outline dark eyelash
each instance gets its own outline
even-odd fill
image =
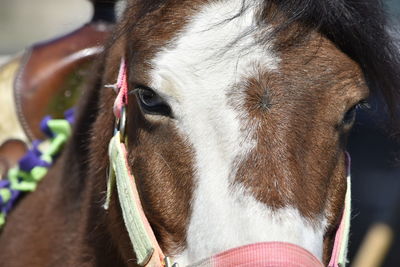
[[[371,105],[366,101],[368,100],[363,100],[361,101],[356,105],[356,109],[367,110],[371,109]]]
[[[152,89],[145,86],[141,87],[137,87],[128,93],[130,94],[134,93],[136,95],[140,108],[141,109],[143,113],[154,115],[159,115],[168,117],[173,118],[171,109],[169,105],[153,90]],[[152,99],[150,98],[154,98],[157,101],[153,104],[149,103]],[[151,99],[146,99],[146,97],[147,97]]]

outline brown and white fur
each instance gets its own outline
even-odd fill
[[[360,67],[318,31],[312,31],[296,45],[280,46],[286,37],[302,27],[299,23],[290,30],[277,35],[272,34],[278,20],[267,21],[262,11],[263,1],[222,0],[214,1],[184,1],[170,0],[151,6],[151,1],[136,1],[128,5],[115,41],[99,63],[94,75],[94,85],[83,95],[73,136],[65,152],[34,194],[28,195],[11,215],[0,239],[0,265],[13,266],[115,266],[135,266],[133,254],[115,195],[108,213],[102,209],[106,192],[107,146],[112,135],[114,119],[112,109],[115,93],[102,85],[115,83],[121,56],[127,59],[130,92],[149,87],[171,108],[171,116],[145,113],[136,94],[130,93],[127,115],[128,161],[137,182],[144,209],[162,249],[182,266],[234,247],[264,241],[285,241],[301,246],[326,263],[329,259],[335,234],[343,209],[346,187],[345,140],[354,118],[344,119],[354,106],[367,97],[368,91]],[[270,33],[273,38],[263,40]]]

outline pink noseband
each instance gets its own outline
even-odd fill
[[[296,245],[283,242],[264,242],[244,246],[232,249],[216,255],[211,258],[189,266],[192,267],[323,267],[323,265],[316,257],[306,250]]]

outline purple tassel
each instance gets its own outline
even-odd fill
[[[0,180],[0,189],[3,188],[8,188],[10,184],[11,183],[7,180]]]
[[[48,137],[53,138],[54,136],[54,135],[48,125],[48,122],[53,118],[50,116],[45,116],[42,120],[40,124],[40,127],[43,133],[45,133]]]
[[[37,166],[46,167],[50,167],[50,164],[40,159],[41,153],[38,148],[39,143],[36,139],[33,143],[33,147],[20,159],[19,164],[20,169],[26,172],[30,172],[33,168]]]
[[[64,113],[65,118],[71,125],[74,124],[74,108],[71,108],[66,111]]]

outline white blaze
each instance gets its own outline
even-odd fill
[[[237,104],[241,104],[244,98],[238,85],[243,78],[250,76],[258,66],[271,70],[278,71],[279,59],[267,45],[257,45],[255,41],[255,32],[251,32],[255,27],[256,1],[252,1],[241,16],[235,17],[243,8],[243,1],[239,0],[219,1],[206,5],[171,42],[170,46],[157,54],[152,62],[151,87],[164,96],[171,105],[176,118],[175,123],[181,133],[194,149],[195,155],[195,185],[191,216],[187,231],[187,249],[175,258],[183,266],[231,248],[247,244],[265,241],[286,241],[302,246],[321,259],[322,253],[323,225],[319,222],[320,228],[314,229],[299,213],[297,209],[287,207],[274,212],[266,205],[258,201],[242,186],[231,183],[236,174],[235,163],[246,157],[256,144],[250,129],[244,128],[246,116],[244,109],[238,110]],[[236,103],[234,108],[232,102]]]

